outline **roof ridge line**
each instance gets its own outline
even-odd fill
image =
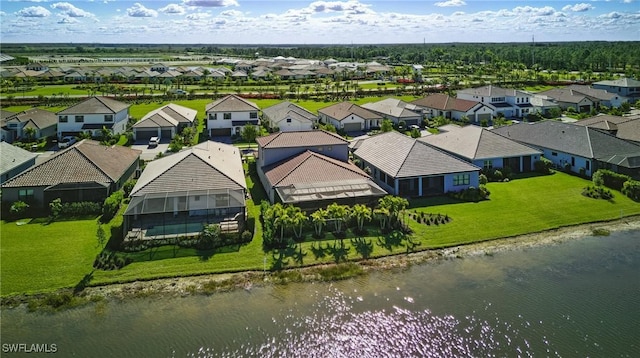
[[[185,158],[189,156],[188,154],[181,159],[172,165],[168,167],[163,171],[159,174],[157,175],[151,180],[134,192],[133,190],[130,194],[131,197],[134,193],[136,193],[145,188],[149,185],[154,182],[161,176],[166,173],[170,169],[175,167],[178,163],[182,162]],[[180,153],[176,153],[172,155],[176,155]],[[170,158],[170,156],[168,157],[163,157],[166,158]],[[188,149],[192,151],[192,148]]]
[[[302,156],[303,155],[307,155],[307,157],[305,158],[299,163],[288,171],[287,171],[285,175],[283,175],[281,179],[274,183],[272,183],[272,186],[276,186],[289,176],[290,176],[293,171],[298,168],[305,162],[313,155],[313,151],[307,150],[306,151],[302,153],[295,156],[294,157]],[[280,165],[287,163],[293,157],[289,157],[288,161],[286,158],[282,160],[282,164]]]
[[[94,145],[92,144],[86,144],[85,140],[84,140],[72,147],[70,147],[74,149],[79,153],[96,168],[104,175],[110,179],[115,182],[117,182],[117,179],[112,177],[108,174],[99,166],[84,153],[79,149],[78,148],[83,142],[87,145]],[[96,145],[100,145],[99,143]],[[107,148],[109,147],[104,146]]]

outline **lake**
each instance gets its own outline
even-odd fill
[[[136,298],[123,301],[109,301],[56,313],[27,313],[25,308],[3,310],[1,325],[3,352],[13,343],[56,345],[56,356],[103,357],[410,357],[640,357],[640,230],[613,233],[607,237],[589,237],[553,245],[501,252],[490,255],[425,263],[402,269],[374,273],[353,279],[330,283],[311,283],[261,287],[207,296]]]

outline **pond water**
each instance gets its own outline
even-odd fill
[[[493,255],[428,263],[401,270],[380,272],[340,282],[269,286],[207,296],[141,298],[106,302],[52,314],[28,313],[23,308],[3,310],[1,323],[3,350],[11,343],[55,344],[57,356],[104,357],[382,357],[640,357],[640,231],[615,232],[610,237],[591,237],[550,246],[497,253]]]

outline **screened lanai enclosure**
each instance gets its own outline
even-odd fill
[[[205,225],[215,223],[219,224],[223,232],[239,232],[243,229],[246,217],[245,206],[245,189],[233,190],[228,189],[210,190],[198,190],[152,193],[132,197],[128,207],[124,214],[124,222],[125,240],[145,240],[188,237],[198,236],[202,231]]]
[[[381,197],[387,194],[386,192],[372,181],[368,179],[357,179],[355,180],[346,180],[338,182],[327,182],[295,184],[284,186],[276,187],[275,190],[278,196],[278,201],[287,204],[293,204],[307,211],[325,207],[334,202],[344,205],[367,204],[375,203]]]

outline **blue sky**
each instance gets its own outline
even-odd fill
[[[640,40],[640,0],[564,1],[480,1],[476,0],[396,1],[302,1],[298,0],[276,1],[210,0],[138,1],[103,0],[63,1],[49,0],[0,0],[0,42],[122,43],[260,44],[313,44],[457,42],[528,42],[534,35],[537,41]]]

